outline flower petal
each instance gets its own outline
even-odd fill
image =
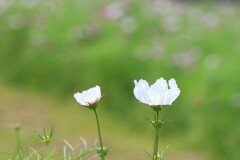
[[[163,103],[166,105],[171,105],[176,99],[180,94],[180,90],[177,85],[175,79],[171,79],[170,81],[169,79],[169,84],[170,88],[165,94]]]
[[[160,86],[162,91],[162,92],[166,92],[168,89],[167,81],[163,78],[161,78],[159,79],[154,83]]]
[[[95,90],[94,94],[95,92],[95,97],[98,102],[101,98],[101,90],[99,86],[97,86],[96,85]]]
[[[168,81],[170,88],[178,88],[177,83],[176,85],[176,80],[173,78],[172,78]]]
[[[99,86],[97,86],[93,88],[93,93],[95,100],[93,101],[99,101],[101,97],[101,90]]]
[[[140,79],[138,83],[135,79],[134,81],[135,85],[134,90],[134,94],[137,99],[141,102],[147,104],[149,102],[149,98],[148,98],[147,94],[149,87],[149,85],[147,81],[141,79],[141,81]]]
[[[85,102],[81,93],[78,92],[74,94],[74,97],[79,104],[82,105],[86,106],[89,105]]]
[[[148,93],[150,101],[151,101],[151,105],[162,105],[164,99],[164,95],[165,93],[168,89],[167,83],[165,79],[161,78],[159,79],[152,85],[151,85],[150,89]]]
[[[137,99],[141,102],[150,106],[170,105],[172,104],[175,99],[179,96],[180,92],[180,90],[177,85],[175,79],[173,79],[169,80],[169,88],[168,90],[168,85],[166,80],[163,78],[159,78],[154,84],[149,87],[149,85],[147,81],[141,79],[138,83],[135,79],[134,81],[135,85],[134,90],[134,94]]]
[[[99,86],[94,86],[96,87],[93,87],[87,90],[82,92],[83,93],[75,93],[74,96],[78,103],[85,106],[89,106],[93,104],[94,104],[100,100],[101,96],[101,91]]]

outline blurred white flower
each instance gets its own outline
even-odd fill
[[[162,23],[164,31],[167,32],[176,32],[180,30],[182,26],[181,21],[181,17],[176,15],[174,17],[174,15],[172,16],[165,16],[163,20],[163,23]]]
[[[135,19],[134,18],[129,16],[130,17],[125,17],[122,19],[121,26],[122,30],[127,33],[131,33],[135,31],[137,27],[137,23]]]
[[[93,87],[85,91],[84,91],[81,93],[78,92],[74,94],[74,97],[79,104],[85,106],[91,106],[97,103],[101,98],[101,90],[99,86],[94,86],[96,87]]]
[[[142,103],[146,104],[150,106],[156,106],[167,105],[171,105],[175,99],[179,96],[180,92],[180,90],[177,85],[175,79],[170,79],[167,84],[166,80],[162,78],[159,78],[154,84],[150,86],[149,85],[147,81],[143,80],[142,79],[137,82],[136,80],[134,81],[135,85],[134,92],[135,97]],[[169,88],[168,86],[169,83]]]
[[[114,20],[119,18],[123,16],[124,14],[124,8],[122,4],[120,3],[114,3],[107,5],[104,9],[104,16],[109,19]]]
[[[240,92],[235,92],[237,93],[233,93],[230,97],[230,101],[233,107],[239,108],[240,106]]]
[[[214,54],[210,54],[206,56],[204,60],[204,64],[206,69],[211,70],[219,69],[217,68],[220,66],[221,60],[219,56],[220,55]]]
[[[183,52],[177,53],[172,55],[172,60],[174,65],[184,70],[193,68],[193,67],[197,62],[199,59],[199,52],[200,52],[198,48],[191,48]]]
[[[200,20],[199,18],[201,24],[206,27],[210,28],[214,28],[218,26],[220,22],[218,21],[220,21],[218,16],[216,14],[210,13],[206,13],[202,15],[201,14]]]
[[[11,4],[10,3],[8,0],[0,0],[0,15],[5,13],[7,11]]]
[[[15,15],[11,15],[8,19],[8,25],[10,29],[17,30],[23,28],[26,24],[26,18],[21,14],[13,14]]]

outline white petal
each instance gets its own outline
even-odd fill
[[[168,89],[167,81],[163,78],[158,79],[155,83],[156,84],[157,82],[157,85],[161,86],[162,92],[166,92]]]
[[[171,105],[175,99],[179,96],[180,92],[180,91],[176,83],[175,79],[173,79],[169,80],[169,85],[170,89],[168,89],[168,85],[165,79],[161,78],[160,77],[154,84],[149,87],[149,85],[147,81],[141,79],[138,83],[136,80],[134,81],[135,85],[134,92],[135,97],[141,102],[149,105],[150,106],[167,105]]]
[[[101,90],[99,86],[96,86],[95,89],[95,98],[98,102],[100,100],[101,96]]]
[[[170,105],[174,102],[172,101],[175,101],[180,94],[180,90],[178,89],[170,89],[166,92],[163,103],[165,104],[163,105]]]
[[[94,101],[96,102],[100,100],[101,98],[101,90],[99,86],[95,86],[97,87],[94,87],[93,93],[94,97]]]
[[[101,97],[101,91],[99,86],[95,86],[97,87],[93,87],[87,90],[82,92],[83,93],[75,93],[74,96],[78,103],[85,106],[88,106],[95,103],[99,101]]]
[[[93,104],[99,101],[101,96],[101,93],[99,93],[100,91],[100,87],[98,86],[99,87],[95,86],[97,87],[93,87],[89,89],[88,90],[83,92],[84,97],[83,97],[89,104]]]
[[[162,78],[161,78],[159,79],[152,85],[151,86],[148,94],[152,105],[161,105],[163,104],[164,96],[165,92],[169,89],[168,88],[166,80],[165,80]]]
[[[180,90],[177,85],[175,79],[170,79],[169,82],[170,89],[165,93],[164,100],[164,104],[167,105],[171,105],[176,99],[180,94]]]
[[[155,105],[160,105],[160,104],[162,100],[161,100],[163,96],[161,92],[161,90],[159,90],[159,86],[156,86],[152,85],[149,90],[148,93],[147,93],[150,100],[149,106],[150,104],[150,106]]]
[[[83,106],[89,105],[83,100],[82,95],[82,94],[78,92],[74,94],[74,97],[76,100],[80,105],[85,105]]]
[[[82,94],[82,98],[85,102],[86,103],[89,105],[91,104],[91,95],[89,94],[90,90],[86,90],[88,91],[83,91]]]
[[[178,88],[177,83],[176,85],[176,80],[173,78],[168,81],[170,88]]]
[[[141,79],[138,83],[135,79],[134,81],[135,85],[134,90],[134,94],[137,99],[141,102],[147,104],[149,100],[148,101],[147,92],[149,88],[149,86],[147,81]]]

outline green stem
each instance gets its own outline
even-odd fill
[[[104,153],[102,140],[101,135],[100,126],[98,116],[95,108],[92,110],[94,111],[97,123],[98,132],[100,144],[101,149],[101,153]],[[99,155],[101,156],[101,160],[105,160],[105,155],[103,154]]]
[[[156,160],[158,156],[158,149],[159,135],[159,128],[157,127],[155,127],[156,131],[155,139],[154,143],[153,156],[153,160]],[[157,114],[155,121],[157,121],[154,123],[159,123],[159,110],[156,110],[156,114]]]
[[[155,160],[156,146],[156,142],[157,144],[156,139],[157,141],[157,136],[155,134],[154,144],[153,149],[153,153],[152,160]]]

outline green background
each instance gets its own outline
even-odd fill
[[[113,150],[112,159],[133,159],[137,156],[145,158],[142,149],[151,152],[154,131],[148,123],[144,116],[152,118],[153,111],[136,100],[133,94],[134,80],[145,79],[151,84],[161,77],[166,79],[175,78],[181,91],[180,95],[173,105],[164,109],[160,116],[175,120],[161,130],[160,141],[161,149],[170,144],[166,154],[166,159],[197,159],[235,160],[240,159],[239,149],[240,143],[240,117],[240,51],[240,9],[238,3],[179,3],[167,1],[103,1],[97,0],[83,1],[79,0],[73,1],[56,0],[46,1],[14,0],[10,1],[2,0],[0,4],[0,72],[1,89],[0,114],[0,149],[4,151],[12,151],[14,146],[14,135],[8,135],[13,132],[7,126],[12,123],[18,122],[22,124],[23,131],[28,135],[34,134],[34,130],[40,130],[45,127],[55,126],[56,130],[55,146],[61,146],[62,138],[70,139],[75,143],[78,136],[83,136],[91,142],[96,136],[94,118],[90,111],[79,107],[73,98],[73,94],[97,85],[101,86],[103,96],[99,105],[99,111],[104,137]],[[114,151],[115,145],[122,149],[115,149],[119,152]]]

